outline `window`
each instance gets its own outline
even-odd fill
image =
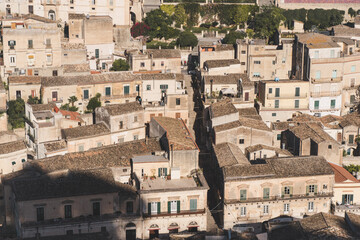
[[[332,78],[336,78],[337,76],[337,70],[333,70],[332,73]]]
[[[85,99],[89,99],[89,90],[83,90],[83,98]]]
[[[334,109],[336,104],[336,100],[334,99],[332,100],[331,101],[331,109]]]
[[[319,109],[319,100],[315,100],[317,101],[314,101],[314,109]]]
[[[263,208],[263,214],[266,215],[269,213],[269,205],[264,205]]]
[[[130,86],[129,85],[125,85],[124,88],[124,95],[129,95],[130,90]]]
[[[280,97],[280,88],[275,88],[275,97]]]
[[[180,212],[180,202],[179,200],[175,200],[173,201],[168,201],[168,213],[176,213]]]
[[[319,51],[315,51],[314,59],[315,58],[319,58]]]
[[[10,63],[15,63],[15,58],[16,57],[12,56],[10,58]]]
[[[14,161],[12,161],[12,165],[16,165],[16,162]]]
[[[164,90],[168,89],[168,85],[166,84],[162,85],[160,85],[160,89],[163,90]]]
[[[241,191],[240,189],[240,200],[246,200],[247,198],[247,190],[246,189],[242,189]]]
[[[145,67],[145,62],[141,62],[140,65],[140,67]]]
[[[281,134],[277,134],[277,139],[278,141],[281,140]]]
[[[51,39],[46,39],[46,48],[51,48]]]
[[[246,207],[241,207],[240,210],[240,215],[242,216],[246,216]]]
[[[35,61],[35,56],[33,55],[28,55],[27,58],[28,66],[33,66]]]
[[[308,202],[308,210],[309,212],[313,212],[314,208],[314,202]]]
[[[270,188],[263,188],[263,199],[269,199],[270,197]]]
[[[165,176],[167,176],[167,168],[158,168],[158,177]]]
[[[134,116],[134,123],[138,121],[138,120],[137,116]]]
[[[321,71],[317,70],[319,71],[316,71],[315,78],[316,79],[320,79],[321,77]]]
[[[99,49],[95,49],[95,58],[99,58]]]
[[[190,199],[190,211],[196,211],[197,209],[197,199]]]
[[[285,203],[284,206],[284,212],[285,214],[289,213],[290,207],[289,203]]]
[[[241,62],[241,65],[245,65],[245,62]]]
[[[268,92],[269,90],[269,94],[272,94],[272,88],[269,88]]]
[[[97,147],[101,147],[103,145],[102,142],[97,142]]]
[[[253,77],[260,77],[260,73],[258,72],[254,72],[253,75]]]
[[[278,115],[276,113],[272,113],[272,117],[276,117]]]
[[[134,211],[133,206],[133,201],[130,201],[126,202],[126,213],[133,213],[133,209]]]
[[[27,161],[24,159],[21,160],[22,164],[23,163]]]
[[[151,85],[147,85],[146,88],[147,91],[150,91],[151,89]]]
[[[65,218],[72,218],[72,205],[65,205],[64,208],[64,214]]]
[[[332,145],[328,145],[328,149],[332,149]]]
[[[93,216],[100,216],[100,202],[93,202]]]
[[[243,50],[242,49],[241,54],[246,54],[246,52],[247,51]]]
[[[295,96],[298,97],[300,96],[300,87],[296,87],[295,90]]]
[[[295,100],[295,106],[294,106],[296,109],[299,108],[299,100]]]
[[[106,63],[104,62],[102,62],[102,69],[106,69]]]
[[[354,142],[354,135],[349,135],[349,139],[348,140],[349,144],[353,144]]]
[[[16,41],[12,40],[11,40],[9,41],[8,42],[8,46],[11,48],[9,49],[14,49],[15,45],[16,45]]]
[[[342,203],[343,205],[348,204],[352,205],[353,203],[353,194],[343,194],[342,197]]]
[[[261,61],[254,61],[254,64],[261,64]]]
[[[124,141],[124,137],[118,137],[118,143],[123,143]]]
[[[244,139],[239,139],[239,144],[244,144]]]
[[[357,66],[353,65],[351,67],[351,72],[355,72],[356,71],[356,67]]]
[[[285,63],[286,62],[286,58],[282,58],[282,63]]]
[[[139,138],[139,136],[137,135],[133,135],[133,140],[138,140]]]
[[[47,54],[46,57],[47,64],[51,64],[52,60],[52,55],[51,54]]]
[[[57,70],[53,70],[52,76],[53,75],[54,76],[58,76],[58,74]]]
[[[327,189],[327,185],[325,183],[323,186],[323,190],[326,189]]]
[[[180,98],[176,98],[176,105],[180,105]]]
[[[105,94],[106,96],[110,96],[111,94],[111,87],[105,87]]]
[[[311,184],[313,185],[308,185],[306,188],[306,193],[307,195],[312,194],[316,194],[317,192],[317,185],[315,185]]]
[[[19,91],[16,91],[16,97],[17,99],[21,98],[21,91],[17,90]]]
[[[276,63],[275,59],[274,61],[273,59],[272,64],[275,65]],[[274,74],[273,73],[273,75],[274,75]]]
[[[350,81],[350,86],[353,87],[355,86],[355,78],[352,78]]]
[[[140,85],[136,85],[135,90],[136,88],[136,92],[139,92],[140,90]]]
[[[84,145],[80,145],[78,148],[78,150],[79,152],[83,152],[84,150]]]
[[[283,188],[283,195],[291,195],[292,193],[292,187],[290,186],[286,186],[284,187]]]
[[[148,203],[148,213],[152,215],[157,214],[159,214],[161,210],[161,207],[160,202],[150,202],[152,203]]]
[[[120,121],[119,124],[119,129],[123,129],[123,121]]]
[[[95,0],[91,0],[92,5],[95,5],[96,1]]]
[[[161,66],[164,66],[164,61],[161,61]]]
[[[44,207],[37,207],[36,210],[37,216],[37,220],[38,222],[43,221],[44,221]]]
[[[39,71],[38,70],[34,70],[34,76],[38,76],[39,75]]]
[[[28,48],[31,49],[33,48],[33,40],[28,40]]]
[[[279,100],[275,100],[275,108],[279,108]]]

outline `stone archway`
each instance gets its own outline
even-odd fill
[[[129,223],[125,226],[126,236],[126,240],[136,240],[136,225],[133,223]]]
[[[48,18],[54,21],[56,20],[56,16],[55,11],[51,10],[48,12]]]

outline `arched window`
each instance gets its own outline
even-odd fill
[[[56,20],[56,15],[54,11],[52,10],[50,10],[48,14],[48,18],[54,21]]]

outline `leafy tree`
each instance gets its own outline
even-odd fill
[[[182,32],[177,40],[177,45],[179,45],[183,47],[191,46],[192,47],[196,46],[198,44],[198,40],[196,36],[191,32],[187,31],[183,31],[185,32]]]
[[[160,7],[160,9],[168,15],[171,16],[175,13],[175,6],[173,5],[168,5],[162,4]]]
[[[101,103],[100,99],[101,95],[100,93],[97,93],[96,96],[90,99],[88,104],[87,106],[87,110],[91,111],[93,112],[97,107],[101,107]]]
[[[355,165],[351,164],[347,166],[344,166],[345,169],[352,174],[354,172],[359,172],[360,170],[360,165]]]
[[[352,8],[351,7],[348,9],[348,13],[352,18],[356,16],[356,11]]]
[[[77,98],[76,96],[71,96],[71,98],[70,96],[68,100],[72,107],[74,107],[74,103],[79,100]]]
[[[130,67],[126,60],[120,59],[118,59],[114,61],[111,68],[110,67],[110,71],[127,71],[131,68]]]
[[[60,109],[63,110],[75,112],[79,111],[77,110],[79,109],[75,106],[70,106],[69,103],[65,103],[67,104],[61,105]]]
[[[237,7],[236,5],[236,10],[234,15],[233,17],[233,21],[235,24],[239,24],[243,25],[248,19],[250,10],[249,5],[238,5]]]
[[[30,104],[41,104],[41,100],[37,97],[32,97],[31,94],[28,98],[27,103]]]
[[[280,22],[285,20],[285,18],[282,13],[282,10],[276,7],[270,6],[272,7],[267,6],[263,7],[262,12],[256,15],[254,19],[254,26],[253,26],[255,34],[254,36],[258,38],[267,39],[267,40],[274,35],[279,27],[280,23]]]
[[[14,129],[15,128],[24,128],[24,121],[25,107],[25,103],[23,99],[19,98],[16,100],[12,100],[8,102],[9,106],[8,110],[7,111],[8,117],[8,121]]]
[[[180,4],[183,6],[188,17],[187,20],[187,27],[192,27],[198,25],[199,18],[200,14],[200,8],[201,10],[200,4],[196,3],[188,3],[184,4]]]
[[[187,20],[187,14],[186,14],[184,6],[180,4],[179,4],[175,7],[175,11],[173,17],[173,18],[176,24],[176,27],[180,27],[182,25],[180,24],[185,24]]]
[[[163,38],[167,39],[171,38],[175,38],[179,36],[179,30],[170,27],[172,23],[172,18],[160,9],[156,9],[149,12],[144,20],[144,21],[150,28],[149,32],[149,36],[152,38],[157,38],[161,39]]]
[[[148,36],[148,35],[150,28],[150,27],[143,22],[138,22],[132,26],[131,29],[131,33],[132,37],[137,38],[135,37],[142,36]]]
[[[244,32],[236,31],[232,31],[227,34],[226,35],[222,42],[226,44],[236,44],[236,40],[239,39],[243,39],[248,35]]]

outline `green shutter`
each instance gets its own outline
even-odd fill
[[[294,195],[293,194],[293,187],[292,186],[288,188],[290,188],[290,196]]]
[[[317,185],[314,185],[314,193],[317,194]]]
[[[158,177],[162,176],[161,175],[161,168],[158,168]]]
[[[346,200],[345,197],[347,195],[343,194],[342,197],[342,203],[343,205],[347,202],[344,201]]]
[[[192,211],[196,211],[197,209],[197,199],[190,199],[190,210]]]
[[[270,193],[270,188],[264,188],[263,191],[263,198],[265,199],[269,199]]]
[[[167,168],[165,168],[165,176],[167,176]]]
[[[177,212],[180,213],[180,201],[178,199],[177,204]]]
[[[148,214],[151,215],[151,203],[149,201],[148,206]]]
[[[353,204],[353,194],[350,194],[350,204]]]
[[[306,188],[306,195],[309,195],[309,185],[307,185]]]
[[[157,211],[159,215],[161,212],[161,203],[159,202],[157,202]]]
[[[168,201],[168,213],[171,213],[171,201]]]

